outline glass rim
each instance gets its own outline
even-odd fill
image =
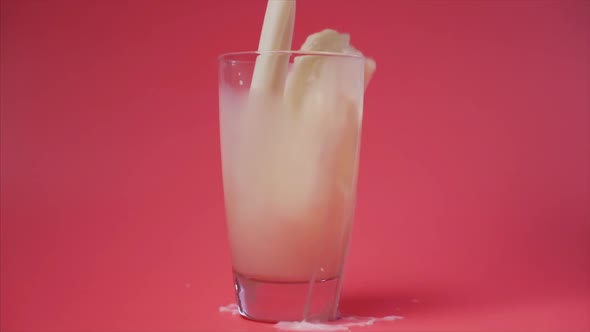
[[[270,55],[285,55],[308,56],[314,56],[333,57],[340,58],[361,59],[365,59],[365,56],[361,54],[355,54],[334,52],[314,51],[288,50],[279,50],[275,51],[239,51],[222,53],[218,57],[219,62],[227,61],[234,62],[242,62],[245,60],[231,59],[234,57],[247,56]],[[251,60],[255,62],[255,59]]]

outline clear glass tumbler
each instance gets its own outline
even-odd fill
[[[219,92],[221,148],[226,217],[238,307],[242,316],[253,320],[269,322],[288,321],[324,321],[336,319],[343,274],[354,215],[364,92],[364,57],[356,55],[278,51],[229,53],[219,56]],[[272,65],[274,76],[252,83],[257,59]]]

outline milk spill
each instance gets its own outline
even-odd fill
[[[274,325],[275,328],[280,331],[322,331],[326,332],[337,331],[350,331],[350,327],[363,327],[372,325],[379,322],[389,322],[402,319],[404,318],[400,316],[390,315],[392,316],[378,317],[344,316],[337,321],[324,323],[303,321],[297,322],[279,322]],[[236,304],[228,304],[230,305],[223,306],[219,308],[219,312],[223,313],[225,312],[230,313],[235,316],[239,314],[238,307]]]

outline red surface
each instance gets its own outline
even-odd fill
[[[307,34],[328,27],[349,31],[357,47],[376,58],[379,68],[366,97],[357,215],[341,308],[347,313],[366,315],[400,314],[406,319],[356,331],[589,331],[590,321],[590,1],[366,1],[299,0],[295,41],[299,46]],[[1,331],[269,331],[273,328],[218,312],[218,307],[234,301],[223,213],[218,135],[216,56],[222,52],[255,49],[265,7],[264,0],[233,1],[31,1],[1,0]]]

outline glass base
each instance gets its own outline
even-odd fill
[[[329,321],[338,319],[337,309],[339,298],[339,287],[340,281],[338,277],[312,283],[308,282],[277,282],[253,279],[234,272],[234,282],[236,290],[239,313],[245,318],[257,321],[273,323],[281,321]]]

